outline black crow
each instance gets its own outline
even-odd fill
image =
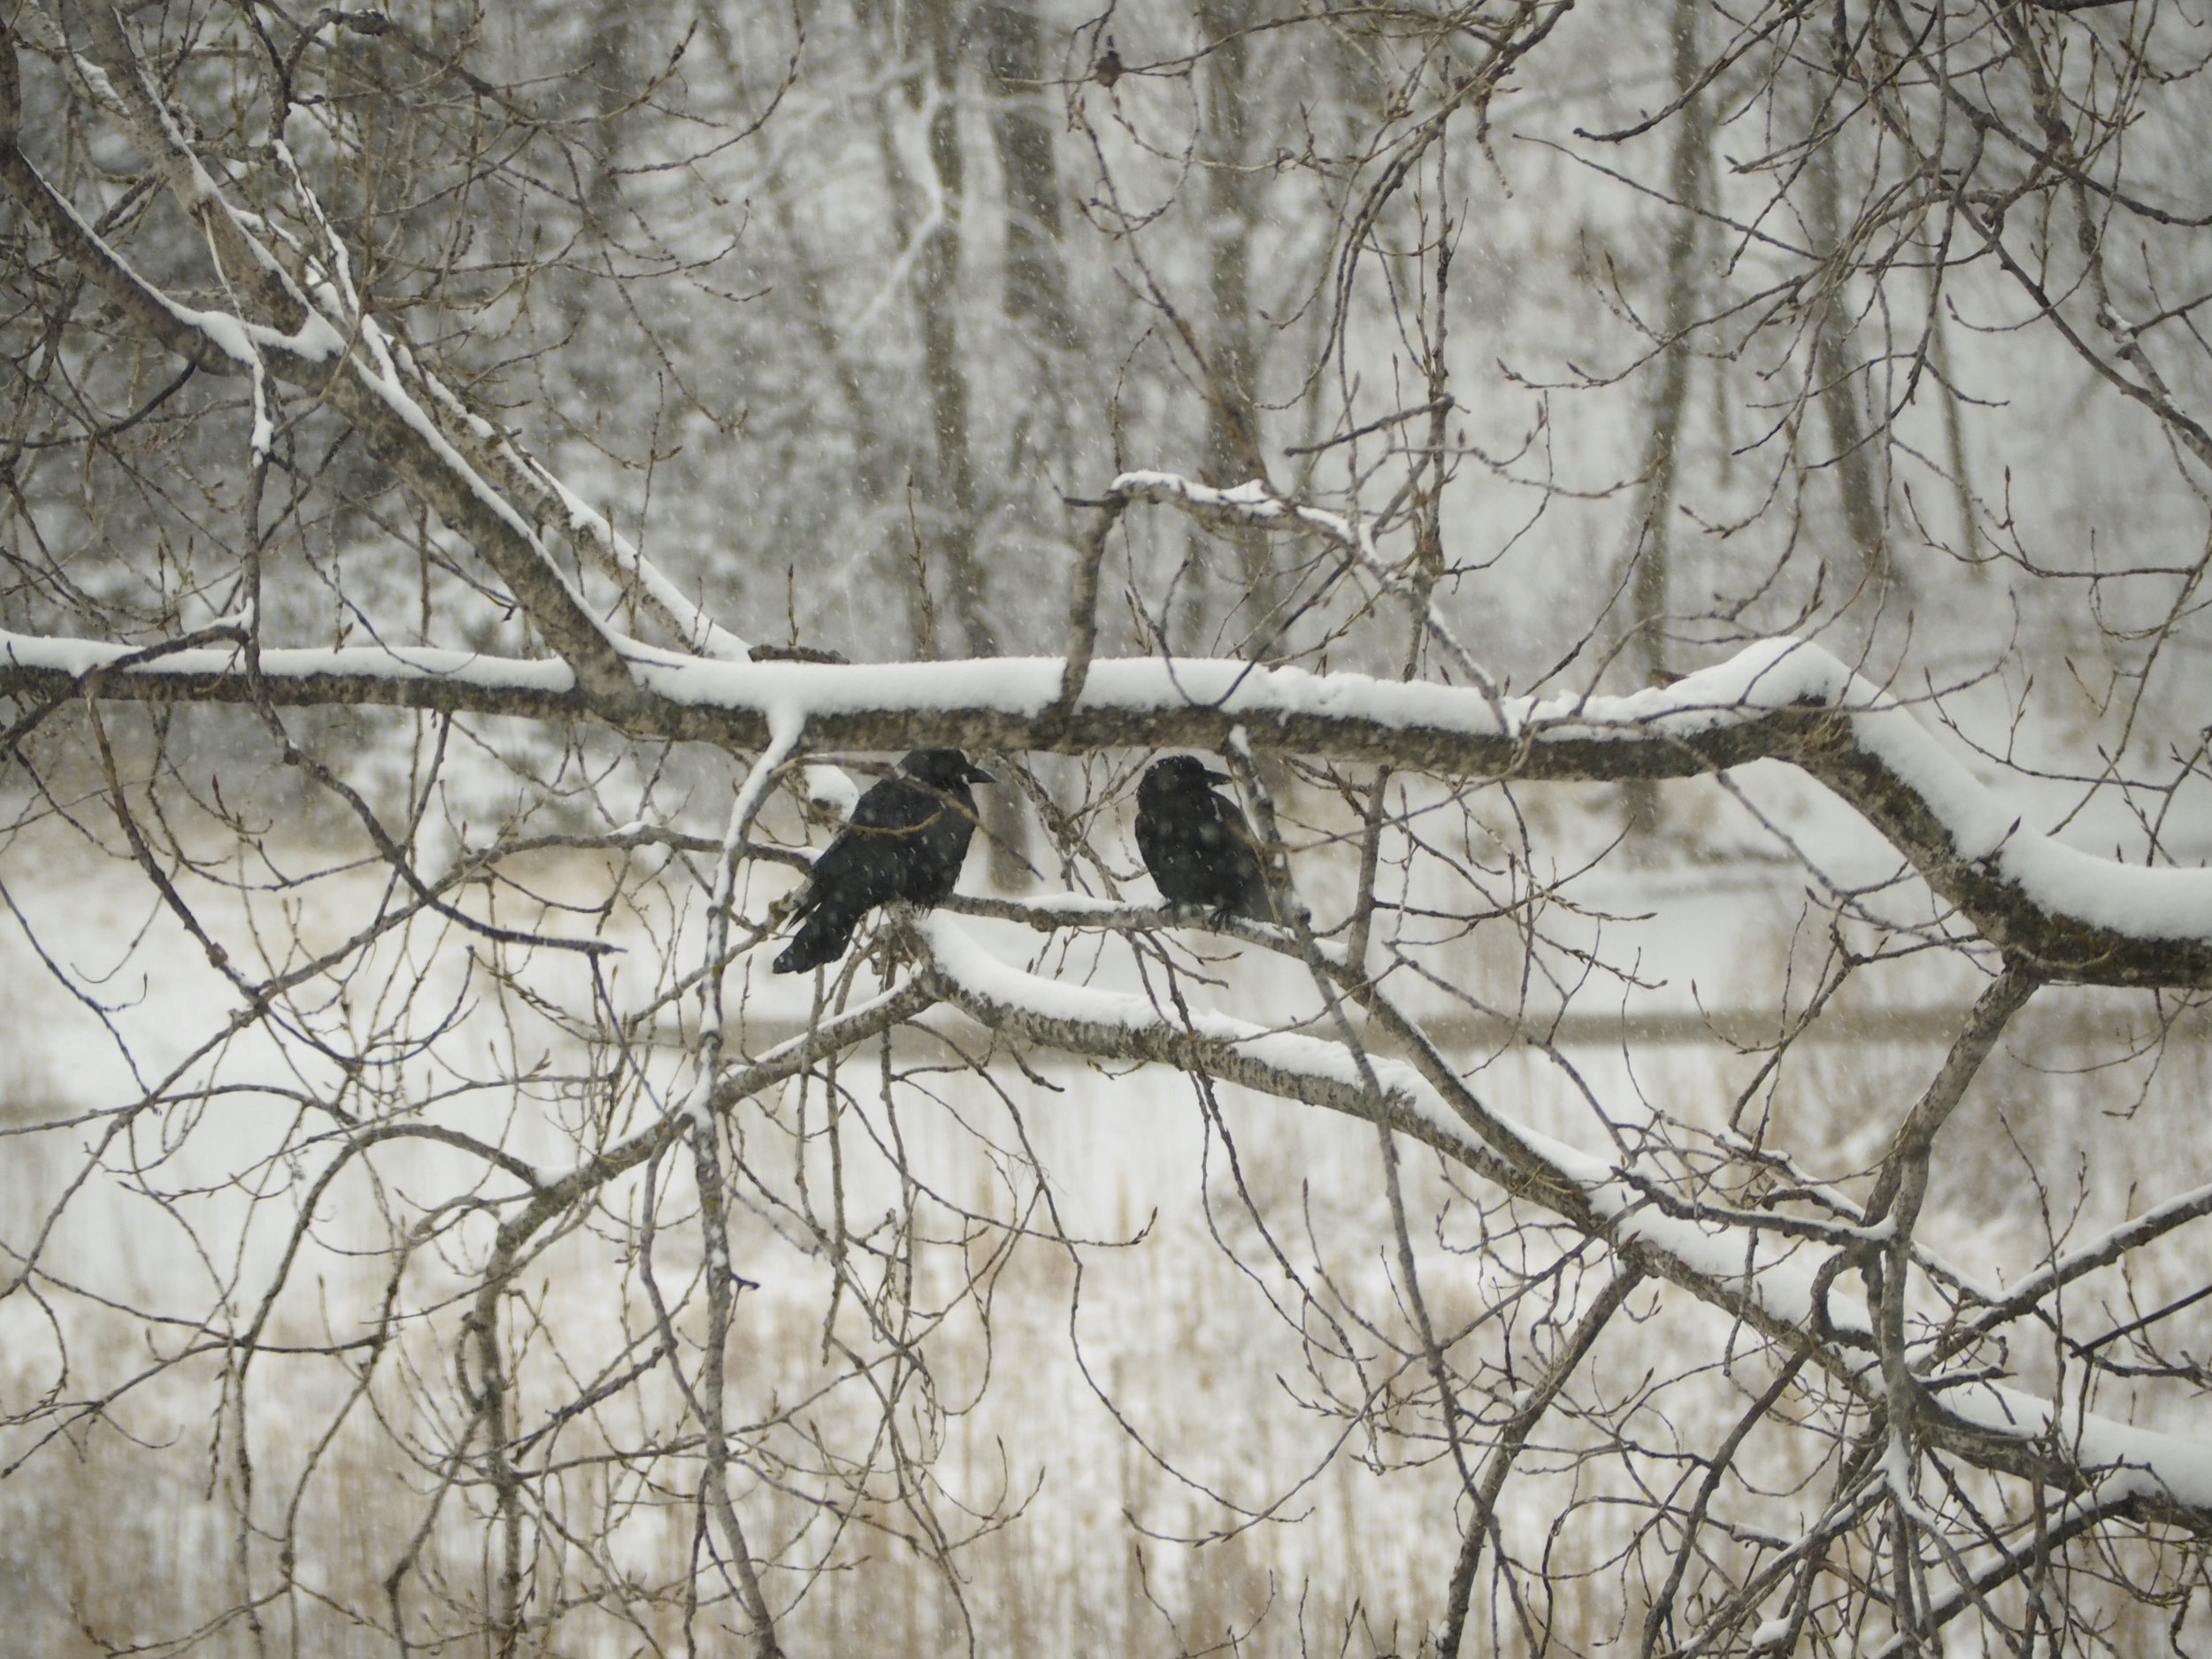
[[[872,908],[899,900],[933,906],[951,895],[977,822],[970,783],[995,781],[956,749],[912,750],[900,764],[902,775],[879,780],[861,795],[846,826],[813,864],[810,885],[796,910],[804,922],[772,967],[777,974],[805,971],[842,956],[861,918]]]
[[[1139,785],[1135,833],[1140,852],[1161,894],[1171,902],[1207,906],[1219,917],[1236,915],[1266,923],[1277,918],[1252,830],[1239,806],[1216,794],[1210,785],[1232,781],[1225,774],[1208,769],[1196,757],[1178,754],[1151,764]]]

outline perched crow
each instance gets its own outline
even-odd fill
[[[1213,792],[1211,784],[1230,782],[1228,776],[1209,769],[1195,757],[1178,754],[1154,763],[1139,785],[1135,834],[1144,863],[1164,896],[1171,902],[1207,906],[1219,917],[1237,915],[1266,923],[1277,918],[1252,831],[1239,807]]]
[[[859,920],[871,909],[899,899],[932,906],[951,895],[976,825],[976,810],[969,784],[995,781],[956,749],[912,750],[900,764],[904,776],[883,780],[861,795],[845,827],[814,864],[809,887],[797,909],[804,922],[772,967],[778,974],[808,970],[841,956]]]

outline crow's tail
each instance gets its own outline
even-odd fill
[[[812,910],[784,951],[773,961],[772,971],[779,974],[808,971],[840,958],[848,948],[859,917],[845,915],[831,905],[820,904]]]
[[[1256,866],[1246,872],[1240,885],[1240,890],[1230,910],[1232,913],[1263,924],[1281,925],[1282,920],[1274,895],[1262,869]]]

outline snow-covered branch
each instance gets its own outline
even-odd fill
[[[1092,19],[1024,6],[669,8],[530,5],[434,31],[380,11],[19,2],[0,28],[10,583],[0,618],[0,951],[15,1015],[0,1094],[0,1516],[98,1525],[119,1501],[176,1547],[137,1551],[33,1525],[25,1547],[90,1564],[25,1647],[235,1643],[319,1652],[371,1631],[423,1650],[667,1649],[703,1621],[763,1654],[844,1651],[859,1628],[979,1647],[1232,1647],[1566,1645],[1657,1655],[2154,1648],[2212,1629],[2207,1275],[2193,1081],[2212,1026],[2212,868],[2194,828],[2211,781],[2200,561],[2164,532],[2196,511],[2181,389],[2205,382],[2187,140],[2211,75],[2150,9],[2093,42],[1979,0],[1945,12],[1962,65],[1868,7],[1885,86],[1798,41],[1796,8],[1434,7],[1378,42],[1363,7]],[[996,780],[957,822],[874,781],[902,751],[956,747]],[[2056,363],[2097,370],[2085,396],[2180,435],[2179,459],[2034,396]],[[862,916],[833,972],[772,972],[800,903]],[[1985,712],[1999,674],[2019,698],[2004,759],[1944,725]],[[1757,233],[1750,262],[1711,257],[1727,224]],[[1483,142],[1509,89],[1524,144]]]
[[[111,10],[89,10],[94,58],[120,91],[134,135],[184,210],[203,226],[224,280],[275,323],[180,305],[134,271],[37,172],[19,149],[20,96],[13,42],[0,37],[0,181],[47,231],[59,249],[157,341],[196,364],[268,373],[325,398],[360,431],[370,447],[491,565],[588,693],[611,713],[625,708],[634,694],[621,654],[552,560],[534,526],[461,454],[403,381],[397,364],[368,319],[326,315],[232,207],[175,121]],[[663,594],[634,568],[631,579],[664,603],[673,590]],[[695,643],[718,643],[710,634]]]
[[[1110,496],[1121,500],[1138,499],[1174,507],[1201,523],[1219,529],[1244,527],[1278,534],[1302,532],[1322,537],[1356,565],[1363,574],[1418,611],[1420,624],[1448,661],[1495,707],[1502,694],[1499,684],[1463,644],[1433,602],[1383,560],[1364,520],[1279,498],[1259,479],[1226,490],[1210,488],[1172,472],[1139,470],[1116,478]]]
[[[366,649],[264,652],[263,684],[277,703],[357,703],[564,719],[612,711],[630,733],[758,750],[778,721],[803,725],[805,749],[894,749],[942,744],[1003,751],[1182,747],[1222,749],[1240,725],[1257,748],[1325,760],[1371,762],[1456,779],[1586,781],[1695,776],[1766,758],[1798,764],[1853,806],[1990,941],[2047,980],[2178,987],[2212,985],[2212,872],[2133,866],[2084,852],[2032,830],[1893,698],[1809,641],[1763,641],[1673,685],[1617,697],[1505,698],[1494,710],[1479,691],[1216,660],[1114,659],[1092,664],[1073,712],[1059,718],[1065,663],[1058,657],[865,665],[711,663],[623,642],[638,691],[611,710],[557,665],[449,652]],[[0,694],[56,700],[81,693],[162,702],[242,701],[247,691],[234,653],[198,649],[127,667],[125,647],[0,634]]]
[[[918,978],[945,1001],[1003,1036],[1102,1060],[1144,1060],[1221,1079],[1257,1092],[1379,1123],[1609,1244],[1630,1268],[1674,1283],[1793,1353],[1806,1353],[1835,1380],[1878,1408],[1887,1395],[1863,1312],[1816,1311],[1816,1265],[1792,1240],[1762,1240],[1755,1229],[1709,1226],[1655,1211],[1634,1183],[1605,1161],[1515,1124],[1485,1102],[1456,1106],[1411,1064],[1354,1054],[1343,1045],[1197,1009],[1171,1014],[1143,997],[1044,979],[1001,963],[949,917],[933,913],[913,919],[910,932],[926,956]],[[2212,1533],[2212,1454],[2193,1439],[2131,1427],[2068,1407],[2062,1425],[2051,1402],[1984,1379],[1916,1399],[1917,1429],[1932,1442],[1969,1461],[2077,1491],[2095,1487],[2108,1501],[2200,1532]]]

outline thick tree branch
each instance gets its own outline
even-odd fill
[[[633,646],[639,689],[621,702],[618,718],[630,733],[758,751],[779,719],[803,722],[807,749],[946,746],[1006,751],[1179,747],[1225,749],[1240,726],[1256,748],[1326,760],[1371,761],[1452,778],[1579,782],[1698,776],[1768,758],[1799,765],[1857,810],[1984,938],[2044,980],[2137,987],[2212,987],[2212,872],[2138,867],[2097,857],[2031,831],[1895,701],[1810,642],[1766,641],[1672,685],[1622,697],[1505,698],[1494,711],[1480,691],[1208,660],[1096,662],[1071,716],[1058,715],[1065,664],[1057,657],[867,665],[707,663]],[[260,686],[273,703],[431,708],[562,720],[616,712],[606,700],[578,693],[560,668],[445,651],[361,649],[262,653]],[[129,648],[0,634],[0,694],[44,702],[79,694],[153,702],[246,702],[250,692],[236,653],[183,650],[126,668]]]
[[[93,34],[94,55],[123,90],[134,136],[183,208],[204,229],[226,277],[277,320],[275,326],[178,305],[135,273],[41,177],[19,150],[19,94],[12,35],[0,35],[0,180],[53,238],[58,247],[162,344],[204,369],[226,361],[242,370],[267,372],[326,400],[360,431],[370,448],[493,567],[602,712],[618,721],[634,699],[630,675],[618,650],[556,567],[533,526],[468,464],[403,387],[388,350],[381,364],[370,362],[365,349],[381,342],[370,320],[334,319],[317,307],[233,212],[145,75],[112,10],[94,4],[84,9]]]
[[[1816,1328],[1812,1275],[1793,1260],[1754,1261],[1735,1230],[1707,1228],[1654,1212],[1608,1163],[1519,1128],[1482,1109],[1471,1118],[1406,1064],[1372,1059],[1363,1067],[1340,1045],[1203,1011],[1174,1018],[1138,995],[1081,988],[1030,975],[996,961],[947,918],[924,915],[909,925],[925,956],[917,981],[1002,1036],[1099,1059],[1160,1063],[1386,1126],[1412,1137],[1510,1194],[1533,1201],[1617,1251],[1624,1267],[1677,1285],[1793,1354],[1801,1353],[1870,1406],[1885,1404],[1884,1379],[1867,1331]],[[2201,1476],[2196,1442],[2067,1409],[2063,1425],[2047,1400],[1979,1380],[1920,1400],[1916,1427],[1927,1443],[1974,1463],[2076,1493],[2099,1482],[2124,1487],[2133,1513],[2212,1536],[2212,1481]]]

